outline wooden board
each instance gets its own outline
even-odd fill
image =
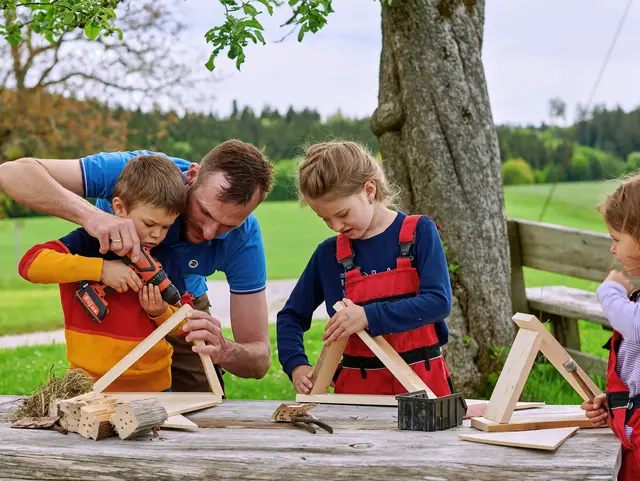
[[[538,333],[542,340],[540,350],[544,355],[556,368],[565,379],[585,401],[590,398],[584,391],[572,375],[567,372],[562,363],[572,358],[568,353],[536,317],[532,315],[520,313],[516,313],[512,318],[520,329],[525,329],[534,331]],[[602,393],[598,387],[589,377],[578,364],[577,370],[588,386],[596,396]]]
[[[397,407],[398,403],[395,395],[374,395],[342,394],[328,393],[326,394],[311,394],[307,395],[301,394],[296,394],[296,402],[304,402],[322,404],[347,405],[380,406]],[[516,410],[521,410],[545,407],[546,402],[518,402],[514,408]],[[465,399],[468,406],[482,403],[487,404],[488,400]]]
[[[384,337],[380,336],[372,337],[365,331],[361,331],[357,333],[360,338],[383,363],[408,392],[412,392],[424,390],[429,398],[436,398],[435,394],[430,390],[424,382],[400,356],[392,347]]]
[[[609,252],[611,240],[608,235],[592,232],[530,221],[518,220],[519,237],[522,262],[524,266],[567,275],[601,282],[615,265],[615,259]]]
[[[398,430],[394,410],[383,407],[318,405],[311,412],[336,430],[330,435],[320,431],[315,435],[283,423],[271,423],[270,417],[279,404],[287,400],[253,401],[230,399],[212,409],[203,410],[186,416],[201,427],[207,425],[218,429],[199,429],[196,433],[163,429],[158,437],[143,437],[137,442],[124,442],[116,438],[104,439],[97,444],[78,435],[63,435],[51,430],[17,430],[0,423],[0,464],[3,478],[15,479],[112,481],[116,479],[139,480],[153,478],[159,481],[180,478],[209,481],[214,477],[221,480],[258,479],[262,481],[291,481],[315,479],[329,479],[381,481],[390,479],[442,481],[552,480],[575,481],[611,479],[620,443],[609,429],[587,429],[570,438],[563,447],[552,453],[536,450],[516,449],[459,440],[456,435],[471,431],[468,421],[458,428],[430,433]],[[562,406],[548,406],[528,412],[563,413],[568,410]],[[8,415],[12,404],[1,404],[12,398],[0,397],[0,418]]]
[[[210,388],[212,393],[220,396],[224,396],[224,391],[221,384],[219,379],[214,365],[212,361],[210,356],[200,353],[198,353],[202,363]],[[199,340],[194,340],[194,345],[204,346],[206,342]]]
[[[539,351],[542,339],[536,331],[520,329],[512,345],[488,404],[484,413],[484,417],[495,422],[504,423],[508,422],[512,415],[517,402]]]
[[[148,392],[132,393],[128,392],[120,393],[108,393],[116,396],[119,402],[127,402],[152,397],[158,398],[166,410],[169,417],[215,406],[222,402],[221,396],[210,393],[190,393],[168,392]]]
[[[489,444],[507,446],[554,451],[568,439],[578,431],[579,427],[572,427],[568,428],[548,429],[523,432],[513,432],[471,433],[459,434],[458,438],[463,440]]]
[[[313,387],[311,391],[311,395],[318,394],[326,394],[342,357],[348,338],[334,342],[328,346],[324,344],[312,375]]]
[[[173,329],[184,319],[186,315],[192,308],[188,305],[184,305],[141,342],[137,345],[115,365],[97,381],[95,382],[93,391],[99,393],[105,389],[150,349],[159,342],[163,340],[169,333]]]
[[[483,417],[471,418],[471,427],[486,432],[534,431],[533,430],[562,428],[571,427],[577,427],[585,429],[592,428],[590,421],[584,414],[566,415],[550,415],[542,416],[518,417],[514,415],[509,423],[497,423]]]
[[[161,429],[175,429],[191,431],[196,431],[200,428],[193,422],[181,415],[175,415],[173,416],[169,416],[165,422],[161,425]]]
[[[526,295],[530,311],[535,314],[539,312],[546,312],[573,319],[586,319],[605,326],[611,327],[609,322],[600,305],[595,292],[592,292],[565,286],[544,286],[526,288]]]

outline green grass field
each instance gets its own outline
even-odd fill
[[[16,263],[25,251],[34,244],[59,237],[76,227],[68,222],[50,218],[26,219],[16,236],[16,220],[0,221],[0,335],[62,328],[62,315],[56,287],[32,285],[21,279],[16,273]],[[269,279],[298,278],[316,245],[332,233],[309,208],[300,208],[296,202],[262,203],[257,212],[264,238]],[[558,185],[543,221],[583,229],[606,232],[602,219],[594,207],[617,186],[612,183],[575,183]],[[43,346],[0,350],[0,393],[26,393],[43,379],[51,366],[65,370],[66,366],[64,346]],[[271,325],[273,360],[271,369],[266,378],[260,381],[240,379],[227,375],[226,380],[230,397],[252,399],[292,399],[294,392],[288,379],[282,372],[277,358],[274,329]],[[552,186],[545,185],[505,188],[507,216],[538,221],[544,201]],[[576,397],[562,391],[562,381],[555,376],[549,365],[541,364],[536,366],[523,394],[523,399],[545,399],[549,402],[578,402]],[[598,283],[527,269],[525,273],[527,286],[563,284],[595,291]],[[601,347],[609,335],[600,326],[584,322],[580,323],[583,351],[601,356],[605,355]],[[316,323],[305,339],[313,361],[321,348],[321,323]],[[216,274],[211,278],[223,278]]]

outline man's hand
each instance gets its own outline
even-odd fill
[[[581,408],[585,411],[586,416],[590,421],[593,427],[604,427],[608,425],[608,418],[607,409],[606,396],[605,393],[595,396],[593,403],[585,401],[581,404]]]
[[[632,282],[624,273],[617,270],[612,270],[604,281],[613,281],[618,283],[622,285],[627,293],[627,295],[630,295],[634,288],[634,286]]]
[[[168,304],[163,300],[158,286],[154,285],[144,285],[139,293],[139,298],[141,306],[148,315],[152,317],[158,317],[166,311]]]
[[[111,250],[117,255],[121,257],[128,254],[134,263],[138,262],[140,254],[140,241],[136,232],[133,221],[130,219],[121,218],[106,212],[98,211],[100,212],[93,212],[83,224],[86,231],[100,242],[100,253],[104,254]]]
[[[337,312],[327,323],[322,339],[325,340],[325,344],[328,345],[337,340],[347,338],[351,335],[368,328],[368,322],[364,308],[355,304],[350,299],[342,299],[346,307]]]
[[[293,369],[292,374],[292,381],[295,389],[298,393],[305,394],[309,394],[313,387],[313,383],[311,379],[313,372],[313,367],[306,365],[298,365]]]
[[[104,260],[101,275],[101,282],[114,289],[120,293],[127,292],[129,288],[133,289],[137,293],[143,286],[142,282],[134,272],[121,261],[117,260]]]
[[[220,321],[205,312],[196,310],[190,310],[186,317],[188,320],[183,327],[183,330],[188,333],[184,339],[188,342],[192,342],[195,340],[201,340],[205,342],[204,346],[194,345],[192,348],[193,352],[200,353],[210,356],[212,360],[215,364],[223,363],[228,361],[229,346],[230,342],[223,336]]]

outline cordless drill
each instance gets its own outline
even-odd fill
[[[141,251],[142,258],[137,263],[133,263],[129,256],[122,257],[122,261],[133,270],[142,281],[144,285],[151,285],[158,286],[163,300],[169,304],[177,306],[181,306],[179,291],[170,281],[161,265],[150,253],[146,247],[142,246]],[[108,312],[108,304],[105,299],[105,295],[113,289],[100,282],[81,281],[75,296],[94,323],[101,323]]]

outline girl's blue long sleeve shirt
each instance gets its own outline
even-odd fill
[[[414,297],[399,300],[375,302],[364,306],[371,335],[376,336],[409,331],[434,322],[440,345],[448,342],[448,328],[444,319],[451,313],[452,295],[448,266],[436,225],[430,218],[422,216],[417,223],[415,240],[412,251],[414,258],[413,264],[417,269],[420,280],[418,294]],[[284,371],[289,377],[296,366],[303,364],[310,364],[304,350],[303,335],[310,327],[314,310],[324,301],[329,316],[336,314],[332,306],[338,301],[346,297],[344,289],[344,268],[336,259],[336,235],[319,244],[303,272],[284,307],[277,315],[277,342],[279,359]],[[382,233],[367,239],[352,241],[355,265],[359,267],[363,276],[396,268],[396,261],[400,254],[399,241],[400,228],[406,215],[399,212],[393,223]]]

